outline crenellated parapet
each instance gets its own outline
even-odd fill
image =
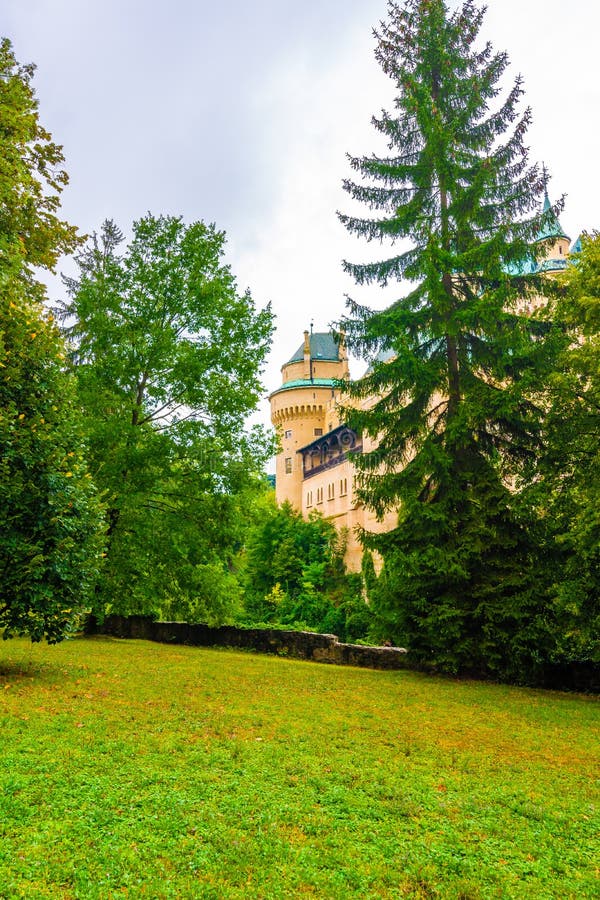
[[[324,414],[324,408],[323,404],[301,405],[297,405],[283,407],[273,413],[272,418],[273,424],[276,426],[290,420],[302,417],[322,417]]]

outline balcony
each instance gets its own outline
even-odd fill
[[[362,439],[351,429],[347,425],[342,425],[297,451],[303,457],[303,478],[307,479],[319,473],[335,467],[345,461],[349,455],[362,452]]]

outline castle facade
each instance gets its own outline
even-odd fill
[[[281,448],[276,458],[276,496],[278,503],[288,502],[307,518],[314,511],[319,512],[339,529],[345,529],[347,534],[346,563],[350,571],[360,571],[362,551],[356,532],[358,527],[371,531],[382,531],[393,527],[396,516],[391,512],[381,522],[357,500],[354,491],[355,469],[348,455],[369,449],[368,440],[352,431],[340,418],[340,390],[336,383],[349,377],[348,359],[344,344],[327,332],[311,333],[305,330],[303,342],[292,356],[282,367],[282,383],[270,396],[272,422],[277,431]]]

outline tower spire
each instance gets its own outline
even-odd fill
[[[548,193],[549,173],[545,163],[545,161],[542,165],[542,176],[543,180],[544,194],[543,213],[547,213],[551,209],[551,205]]]

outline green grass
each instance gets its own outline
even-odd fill
[[[0,898],[292,898],[310,895],[322,898],[583,898],[599,896],[600,822],[598,813],[599,705],[595,698],[441,679],[405,672],[378,672],[328,666],[233,652],[94,638],[51,647],[16,641],[0,644]]]

